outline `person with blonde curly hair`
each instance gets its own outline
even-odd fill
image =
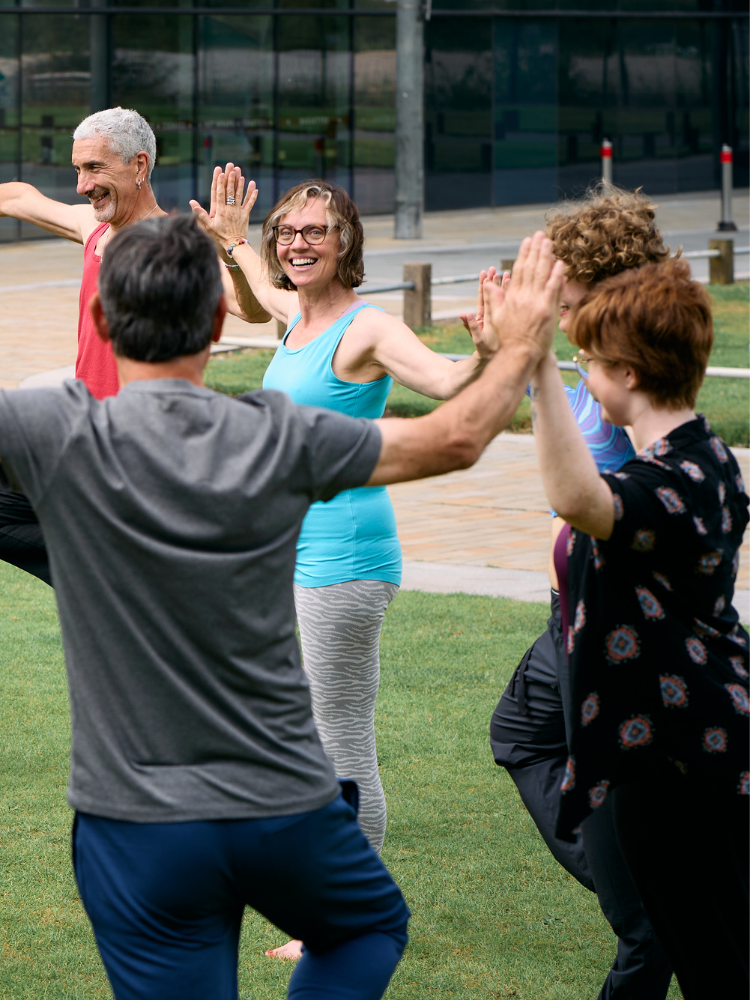
[[[645,912],[617,842],[610,807],[605,805],[582,824],[581,832],[570,843],[556,836],[556,824],[572,726],[569,673],[562,633],[560,598],[552,556],[556,539],[566,524],[553,512],[550,566],[551,614],[546,632],[526,651],[492,716],[489,739],[496,763],[507,769],[541,834],[556,859],[585,887],[596,892],[604,914],[618,938],[617,956],[599,994],[600,1000],[664,1000],[673,970]],[[602,280],[648,263],[661,264],[670,256],[655,222],[655,207],[641,191],[629,192],[609,186],[593,189],[581,202],[567,204],[549,216],[546,230],[556,257],[565,263],[567,281],[562,294],[560,327],[566,334],[578,303]],[[624,429],[608,422],[587,387],[587,373],[579,366],[582,377],[575,387],[564,386],[569,403],[600,473],[614,472],[636,454]]]
[[[255,296],[267,311],[288,328],[263,380],[264,388],[285,391],[295,403],[342,411],[351,417],[381,418],[394,380],[428,397],[447,400],[478,376],[498,345],[479,330],[474,334],[475,350],[471,357],[455,363],[428,349],[403,322],[362,299],[356,291],[364,279],[363,230],[356,205],[342,187],[316,178],[289,190],[265,218],[259,257],[245,241],[249,215],[258,194],[251,180],[243,202],[243,182],[229,175],[219,178],[218,208],[213,218],[192,202],[198,221],[244,273]],[[401,554],[393,508],[384,486],[346,490],[329,502],[312,504],[298,540],[294,592],[304,664],[310,684],[315,720],[322,742],[340,777],[355,779],[359,789],[359,824],[377,852],[382,848],[386,826],[386,806],[377,761],[373,716],[380,677],[379,640],[386,608],[397,592],[401,578]],[[266,954],[274,957],[298,959],[301,944],[293,941]]]

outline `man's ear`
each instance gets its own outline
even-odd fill
[[[214,317],[213,324],[213,330],[211,338],[212,342],[217,343],[220,339],[222,332],[224,322],[227,314],[228,309],[224,293],[220,297]]]
[[[110,342],[109,325],[103,310],[99,293],[95,292],[89,301],[88,307],[96,329],[98,337],[105,344]]]

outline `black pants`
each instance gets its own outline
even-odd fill
[[[0,560],[7,562],[37,577],[51,586],[52,584],[45,543],[41,527],[28,499],[23,494],[8,492],[0,490]]]
[[[747,998],[749,993],[748,972],[748,856],[750,852],[747,797],[741,796],[721,800],[709,789],[689,780],[670,767],[669,773],[613,789],[612,795],[614,823],[620,845],[647,912],[673,964],[685,1000]]]
[[[585,887],[596,892],[603,913],[618,938],[617,956],[598,997],[602,1000],[665,1000],[672,974],[672,966],[647,916],[617,840],[611,801],[606,803],[582,824],[582,835],[574,844],[561,841],[555,835],[561,783],[568,754],[565,707],[569,702],[569,677],[562,639],[558,595],[553,591],[548,629],[525,654],[493,714],[489,738],[497,764],[506,767],[542,837],[559,863]]]

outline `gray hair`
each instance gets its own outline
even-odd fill
[[[144,151],[149,155],[148,177],[149,181],[156,159],[156,141],[155,136],[148,122],[135,110],[118,107],[97,112],[87,117],[78,125],[73,134],[73,141],[101,136],[108,139],[113,150],[126,164],[131,162],[139,152]]]

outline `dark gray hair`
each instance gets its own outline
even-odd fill
[[[101,136],[108,140],[113,150],[126,164],[131,162],[139,152],[144,151],[149,155],[148,177],[149,181],[156,159],[156,141],[153,131],[147,121],[135,110],[122,108],[118,106],[95,113],[87,117],[78,125],[73,134],[73,141]]]
[[[180,356],[198,353],[209,345],[222,286],[219,261],[212,242],[198,228],[191,216],[155,218],[126,228],[111,240],[101,264],[99,287],[103,310],[108,322],[114,353],[131,359],[148,362],[164,362]]]

